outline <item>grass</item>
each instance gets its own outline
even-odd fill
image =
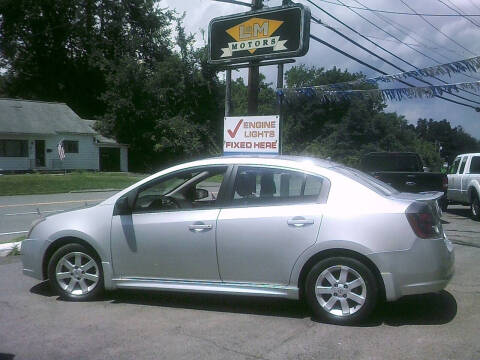
[[[22,241],[27,237],[24,235],[22,236],[20,236],[13,239],[5,240],[7,239],[1,240],[0,238],[0,244],[5,243],[10,243],[15,242]]]
[[[146,175],[135,174],[115,173],[76,172],[75,172],[64,174],[34,174],[4,175],[0,176],[0,196],[11,195],[48,194],[57,193],[63,193],[73,191],[100,189],[122,189],[146,177]]]

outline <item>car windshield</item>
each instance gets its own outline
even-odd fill
[[[379,194],[385,196],[391,196],[400,192],[384,182],[377,179],[365,173],[355,169],[346,167],[336,167],[332,169],[358,182],[374,191]]]

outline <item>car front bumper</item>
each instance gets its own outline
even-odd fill
[[[440,291],[445,288],[452,277],[454,273],[454,262],[455,256],[452,244],[445,235],[440,239],[417,239],[412,247],[409,250],[371,254],[371,259],[379,266],[380,272],[384,282],[387,301],[393,301],[403,296],[416,294],[420,294]]]
[[[43,254],[48,246],[48,242],[36,239],[26,239],[22,241],[21,256],[22,261],[23,265],[23,274],[34,278],[40,280],[44,280],[42,265]]]

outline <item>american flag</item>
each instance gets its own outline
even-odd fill
[[[65,157],[65,153],[63,143],[63,141],[64,140],[60,141],[57,147],[58,153],[60,160],[62,160],[63,161]]]

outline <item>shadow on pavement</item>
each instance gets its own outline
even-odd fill
[[[0,360],[13,360],[15,357],[15,355],[11,354],[4,353],[0,353]]]
[[[440,325],[449,323],[454,319],[457,313],[457,303],[454,296],[444,290],[438,293],[407,296],[400,299],[394,302],[380,304],[364,326],[376,326],[382,324],[393,326],[412,325]]]
[[[447,209],[446,213],[463,217],[470,219],[470,209],[466,207],[467,208],[451,208]]]
[[[117,290],[106,294],[104,298],[96,302],[110,302],[114,304],[126,304],[184,309],[269,316],[296,318],[300,319],[311,317],[311,313],[306,303],[302,301],[270,298],[224,295],[160,292],[153,292],[142,290]],[[455,298],[448,291],[444,290],[438,293],[408,296],[391,303],[381,303],[367,321],[356,326],[370,327],[379,326],[383,324],[391,326],[414,325],[439,325],[448,323],[455,318],[457,311],[457,304]],[[49,297],[57,296],[46,281],[31,287],[30,292],[39,295]]]

